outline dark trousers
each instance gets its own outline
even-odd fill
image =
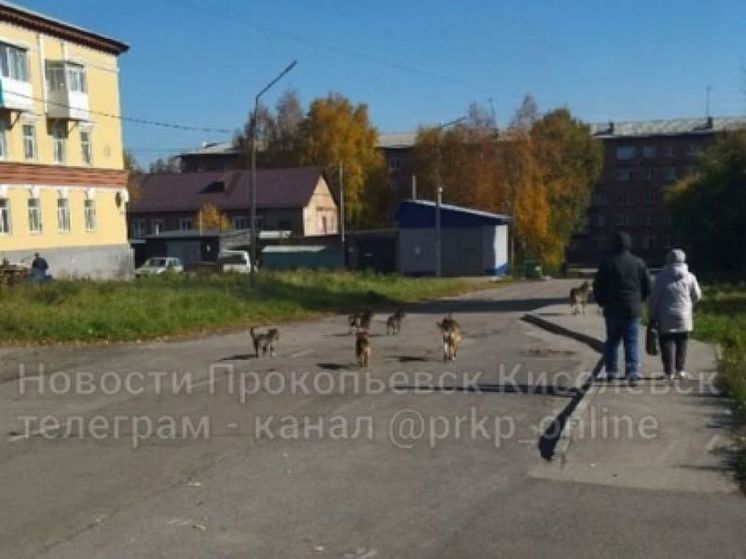
[[[688,332],[681,332],[679,333],[660,333],[659,338],[661,349],[661,356],[665,373],[669,375],[683,371],[685,367],[688,337]]]

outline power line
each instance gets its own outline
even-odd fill
[[[191,125],[164,122],[117,115],[100,111],[90,110],[89,108],[88,113],[133,123],[187,131],[214,132],[232,134],[234,130],[224,128],[202,127]],[[37,97],[14,92],[14,96],[20,97],[56,106],[70,109],[71,108],[77,109],[77,107],[72,107],[68,104],[47,100]]]
[[[165,0],[193,10],[202,12],[237,25],[257,30],[270,35],[274,35],[286,38],[296,42],[320,48],[350,57],[364,60],[382,66],[413,74],[445,80],[455,84],[470,85],[465,81],[460,79],[404,64],[393,62],[358,51],[337,46],[305,37],[285,31],[273,28],[265,24],[246,20],[240,20],[229,14],[201,6],[185,0]]]

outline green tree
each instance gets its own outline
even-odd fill
[[[705,272],[742,278],[746,268],[746,252],[742,245],[746,228],[746,131],[740,130],[720,135],[697,161],[697,172],[674,185],[667,196],[667,204],[671,212],[676,239],[690,254],[691,264]]]
[[[550,211],[548,243],[543,247],[542,257],[549,265],[557,265],[562,261],[567,244],[584,217],[590,201],[591,191],[601,172],[603,160],[602,146],[599,140],[592,137],[589,126],[572,117],[569,111],[563,108],[549,112],[533,123],[529,134],[538,171],[538,179],[545,190]]]

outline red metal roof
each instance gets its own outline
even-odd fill
[[[129,204],[128,212],[136,213],[196,211],[206,203],[213,204],[222,210],[244,210],[249,208],[250,185],[250,170],[234,170],[210,172],[145,175],[141,184],[139,196]],[[308,204],[319,181],[324,179],[319,168],[311,167],[257,170],[257,208],[302,208]],[[217,191],[213,183],[221,183],[225,186],[223,192]]]

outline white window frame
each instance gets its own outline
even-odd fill
[[[29,82],[28,61],[28,56],[27,49],[11,44],[4,42],[0,42],[0,76],[9,79],[25,82]]]
[[[4,196],[0,196],[0,235],[7,235],[12,233],[12,228],[10,202],[9,198]]]
[[[616,192],[616,205],[623,206],[628,206],[632,205],[632,198],[629,192]]]
[[[676,167],[672,166],[665,168],[664,173],[664,181],[668,183],[675,182],[678,178],[678,173]]]
[[[57,121],[52,127],[51,133],[53,144],[53,157],[56,164],[64,164],[66,156],[66,143],[67,135],[66,124]]]
[[[616,219],[616,225],[619,226],[627,227],[632,225],[632,220],[630,215],[625,213],[620,213],[622,214],[617,214]]]
[[[391,157],[389,160],[389,171],[396,172],[394,171],[399,171],[401,166],[401,162],[400,158],[396,157]]]
[[[36,160],[38,156],[38,153],[36,141],[36,127],[34,123],[22,123],[22,133],[24,149],[24,158],[28,161]],[[30,134],[26,133],[30,130]]]
[[[84,199],[84,216],[85,230],[88,232],[92,232],[96,230],[97,224],[96,207],[95,198],[91,198]]]
[[[643,199],[643,203],[647,205],[653,205],[655,200],[655,196],[653,192],[645,192]]]
[[[80,127],[80,134],[81,161],[84,165],[91,166],[93,163],[92,132],[91,127]],[[84,134],[87,135],[87,140],[84,140]]]
[[[40,197],[36,197],[32,195],[28,199],[27,203],[29,232],[33,234],[42,234],[43,228]]]
[[[70,233],[70,210],[69,201],[66,196],[60,196],[57,200],[57,220],[58,232],[63,233]]]
[[[234,216],[232,220],[233,228],[236,230],[243,230],[248,228],[248,218],[245,216]],[[239,227],[242,223],[243,227]]]
[[[655,145],[649,144],[643,146],[643,157],[646,159],[650,159],[655,158],[656,154],[656,149]]]
[[[65,74],[68,91],[79,92],[87,95],[87,79],[85,67],[81,64],[66,62],[65,65]]]
[[[155,235],[160,235],[163,231],[165,227],[164,219],[156,219],[151,221],[151,233]]]
[[[187,218],[179,218],[179,230],[182,231],[189,231],[193,230],[193,219],[189,217],[185,217]]]

